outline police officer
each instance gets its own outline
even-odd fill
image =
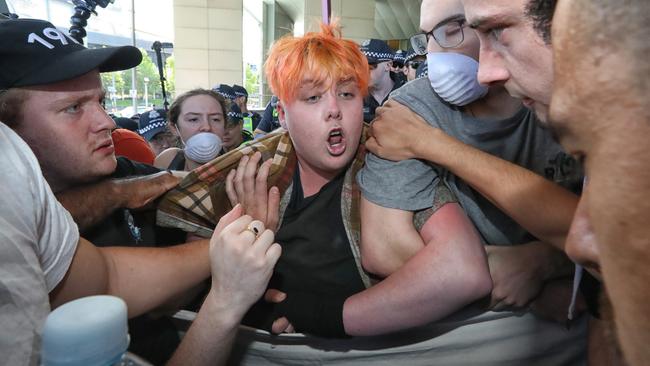
[[[393,60],[393,66],[392,71],[395,82],[396,80],[400,86],[407,82],[406,76],[407,72],[405,66],[407,51],[399,49],[395,53]]]
[[[247,106],[248,94],[247,90],[242,86],[233,83],[232,89],[234,90],[235,97],[234,101],[240,109],[243,116],[243,129],[252,133],[257,127],[262,118],[260,114],[256,112],[252,112],[248,110]]]
[[[222,148],[220,155],[235,149],[244,143],[253,139],[252,133],[244,128],[244,118],[240,109],[236,103],[230,103],[230,108],[227,114],[227,119],[222,140]]]
[[[417,78],[416,74],[418,69],[422,64],[426,64],[426,55],[421,55],[417,54],[411,46],[409,46],[406,56],[405,61],[405,70],[407,78],[407,82],[413,80]]]
[[[360,50],[367,58],[370,70],[369,90],[369,94],[364,100],[364,121],[369,123],[374,119],[375,109],[383,104],[388,98],[390,92],[401,86],[398,82],[395,82],[391,76],[391,72],[394,55],[393,51],[385,41],[377,39],[369,39],[362,42]]]
[[[265,108],[262,118],[258,126],[254,131],[254,136],[256,139],[280,127],[280,125],[278,117],[278,113],[276,108],[278,101],[277,96],[273,96]]]

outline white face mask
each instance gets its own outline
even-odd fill
[[[201,132],[189,138],[185,143],[184,152],[186,157],[191,160],[198,163],[203,164],[215,158],[219,153],[221,149],[222,143],[221,139],[216,134],[208,132]]]
[[[441,98],[452,105],[463,106],[483,97],[488,92],[488,86],[480,85],[477,79],[477,75],[479,63],[471,57],[456,53],[429,52],[427,55],[428,71],[428,77],[432,87]]]

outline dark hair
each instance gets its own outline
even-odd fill
[[[546,44],[551,44],[551,27],[557,0],[530,0],[526,6],[525,12],[526,16],[530,18],[533,24],[533,27]]]
[[[178,119],[180,116],[181,108],[184,101],[191,97],[199,95],[206,95],[211,97],[217,101],[221,107],[224,117],[224,121],[227,117],[227,113],[229,110],[229,105],[223,96],[216,92],[212,90],[197,88],[184,93],[175,98],[174,102],[171,105],[169,111],[169,122],[175,125],[178,125]],[[225,128],[225,122],[224,125]]]
[[[26,90],[18,88],[14,88],[6,90],[0,90],[0,121],[1,121],[11,128],[16,128],[18,124],[18,121],[21,117],[23,103],[28,97],[28,93]]]

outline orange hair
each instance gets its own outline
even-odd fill
[[[265,72],[272,91],[281,101],[290,102],[296,99],[298,89],[306,77],[316,84],[328,82],[338,82],[342,80],[355,80],[363,96],[367,95],[368,90],[369,68],[366,57],[360,52],[359,47],[355,42],[341,38],[340,26],[336,22],[330,25],[320,24],[321,32],[310,32],[301,37],[285,36],[278,40],[271,48],[265,66]]]

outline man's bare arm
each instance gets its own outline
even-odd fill
[[[151,175],[124,179],[107,179],[97,183],[93,183],[56,193],[56,197],[66,209],[70,212],[81,231],[88,229],[108,216],[118,208],[129,208],[133,209],[145,206],[178,184],[179,178],[175,177],[167,172],[162,172]]]
[[[210,268],[208,253],[208,240],[204,240],[166,248],[144,248],[114,247],[98,248],[81,237],[78,246],[69,269],[63,280],[50,294],[50,300],[53,308],[80,297],[98,294],[110,294],[123,298],[127,303],[130,317],[142,314],[158,306],[195,285],[209,276]]]
[[[384,106],[378,109],[377,116],[371,127],[371,136],[365,144],[368,149],[383,158],[391,160],[400,160],[412,158],[423,159],[445,167],[470,185],[536,237],[560,249],[564,249],[564,243],[578,200],[576,195],[561,187],[526,169],[465,144],[440,130],[432,127],[407,107],[390,99]]]

